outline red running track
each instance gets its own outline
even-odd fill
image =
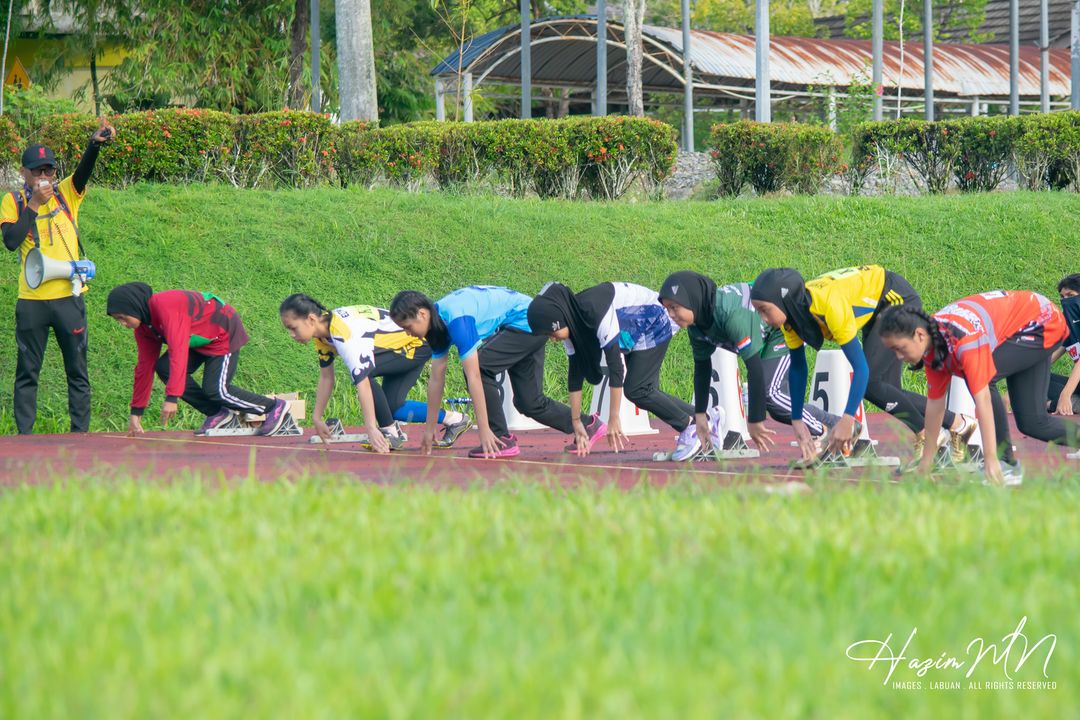
[[[405,450],[384,457],[348,444],[311,445],[309,428],[303,437],[262,437],[197,438],[189,432],[153,432],[134,438],[121,433],[42,435],[0,438],[0,476],[5,484],[44,482],[57,477],[130,477],[170,480],[193,472],[210,479],[239,479],[252,475],[261,480],[297,478],[317,474],[350,475],[360,480],[383,483],[420,482],[466,484],[512,478],[570,483],[585,481],[615,483],[626,488],[644,480],[660,485],[681,478],[728,483],[751,474],[764,483],[788,483],[802,480],[802,473],[789,470],[788,463],[798,455],[790,445],[790,428],[770,422],[776,432],[777,448],[760,458],[687,464],[652,461],[653,452],[673,448],[675,432],[654,422],[659,434],[632,437],[629,450],[617,454],[609,451],[603,439],[588,457],[579,457],[562,452],[568,437],[550,429],[519,434],[521,455],[511,460],[468,459],[465,454],[477,442],[475,430],[465,434],[454,448],[423,457],[415,450],[420,426],[410,426],[412,437]],[[1066,459],[1066,451],[1020,435],[1014,428],[1013,437],[1028,474],[1042,470],[1080,472],[1080,462]],[[869,417],[880,455],[897,455],[905,462],[911,455],[910,436],[902,425],[882,413]],[[844,469],[831,471],[855,480],[861,471]]]

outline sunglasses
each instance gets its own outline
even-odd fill
[[[54,176],[56,173],[56,168],[52,166],[42,166],[44,167],[35,168],[30,171],[32,175],[36,177],[49,176]]]

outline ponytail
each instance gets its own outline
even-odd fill
[[[296,293],[287,297],[281,304],[279,310],[280,316],[288,313],[299,318],[305,318],[311,315],[316,315],[323,321],[330,315],[330,311],[318,301],[308,295],[300,293]]]
[[[949,353],[947,342],[941,332],[937,322],[922,310],[908,305],[886,307],[877,320],[880,334],[909,338],[913,337],[916,329],[921,328],[929,335],[931,342],[931,356],[930,367],[935,370],[941,370]],[[923,370],[924,363],[921,359],[917,364],[910,366],[913,371]]]

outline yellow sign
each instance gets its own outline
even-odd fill
[[[14,62],[5,79],[3,84],[17,87],[24,90],[30,87],[31,82],[26,69],[19,58],[16,55]]]

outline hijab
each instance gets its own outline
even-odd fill
[[[110,292],[107,299],[107,315],[121,314],[131,316],[139,319],[143,325],[151,325],[149,301],[153,293],[151,287],[145,283],[139,282],[133,282],[114,287]]]
[[[660,300],[670,300],[692,311],[694,315],[694,326],[706,333],[712,328],[715,313],[717,286],[712,279],[693,271],[682,271],[671,274],[663,283],[659,293]]]
[[[751,299],[771,303],[779,307],[787,316],[787,325],[806,344],[816,349],[820,349],[824,341],[822,329],[810,311],[812,298],[799,271],[788,268],[772,268],[761,273],[754,282],[751,291]]]
[[[528,322],[534,334],[549,335],[565,327],[569,328],[575,354],[571,358],[571,362],[576,362],[588,382],[595,385],[601,383],[603,376],[601,365],[602,351],[597,334],[599,325],[614,301],[614,285],[609,282],[600,284],[575,294],[564,285],[552,282],[547,284],[533,300],[528,309]]]

